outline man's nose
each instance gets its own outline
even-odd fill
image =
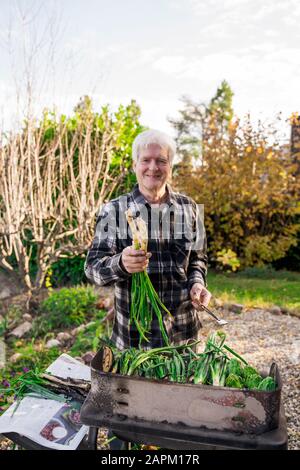
[[[158,165],[156,161],[155,160],[151,160],[150,163],[150,165],[149,166],[151,170],[156,170],[158,169]]]

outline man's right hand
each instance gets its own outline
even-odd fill
[[[136,250],[132,247],[127,247],[123,250],[121,258],[124,267],[128,273],[135,273],[144,271],[147,267],[149,263],[149,258],[153,255],[142,250]]]

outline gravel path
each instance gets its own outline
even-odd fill
[[[259,309],[246,309],[240,314],[219,311],[220,316],[230,322],[223,328],[227,335],[227,343],[243,356],[250,363],[261,371],[268,370],[272,362],[277,362],[283,382],[282,398],[286,414],[288,431],[288,449],[300,450],[300,418],[299,414],[300,404],[300,318],[295,317],[285,314],[276,315],[267,311]],[[204,342],[210,332],[219,328],[206,313],[201,313],[203,326],[201,334]],[[11,442],[0,438],[0,450],[13,448]],[[100,448],[104,448],[105,433],[104,429],[99,439],[101,443]]]
[[[300,407],[300,318],[283,314],[275,315],[267,311],[258,309],[246,309],[240,314],[225,312],[219,315],[230,322],[223,328],[227,335],[226,342],[247,360],[261,371],[268,370],[272,362],[277,362],[283,383],[282,396],[287,421],[288,433],[288,449],[300,449],[300,417],[299,413]],[[201,334],[205,339],[211,330],[216,330],[217,325],[208,318],[207,314],[202,314],[203,326]]]

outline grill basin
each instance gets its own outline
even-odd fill
[[[280,404],[282,383],[277,365],[273,363],[268,374],[275,378],[278,386],[275,391],[270,392],[193,384],[181,384],[162,380],[153,380],[135,376],[123,376],[102,371],[102,349],[100,349],[91,363],[91,389],[81,411],[82,423],[93,425],[90,419],[93,415],[97,422],[101,421],[102,425],[112,426],[113,423],[131,422],[165,426],[190,431],[196,428],[219,431],[227,431],[242,434],[258,435],[275,429],[279,426]]]

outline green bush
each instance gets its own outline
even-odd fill
[[[97,299],[92,287],[88,286],[78,286],[71,288],[63,288],[56,292],[51,293],[48,298],[42,302],[41,307],[42,312],[47,314],[46,321],[49,327],[53,328],[68,327],[79,325],[83,323],[94,314],[96,310],[95,303]]]
[[[96,352],[99,348],[99,342],[100,338],[109,337],[111,333],[111,327],[108,323],[104,324],[102,320],[106,313],[105,311],[102,311],[102,319],[99,314],[98,319],[97,319],[83,331],[78,333],[76,337],[75,341],[71,348],[69,352],[72,356],[79,356],[88,351],[92,351]]]
[[[86,278],[84,272],[84,268],[85,256],[83,255],[73,257],[60,259],[56,262],[52,264],[51,269],[52,273],[51,278],[51,285],[54,287],[59,287],[71,285],[77,285],[86,282]]]

